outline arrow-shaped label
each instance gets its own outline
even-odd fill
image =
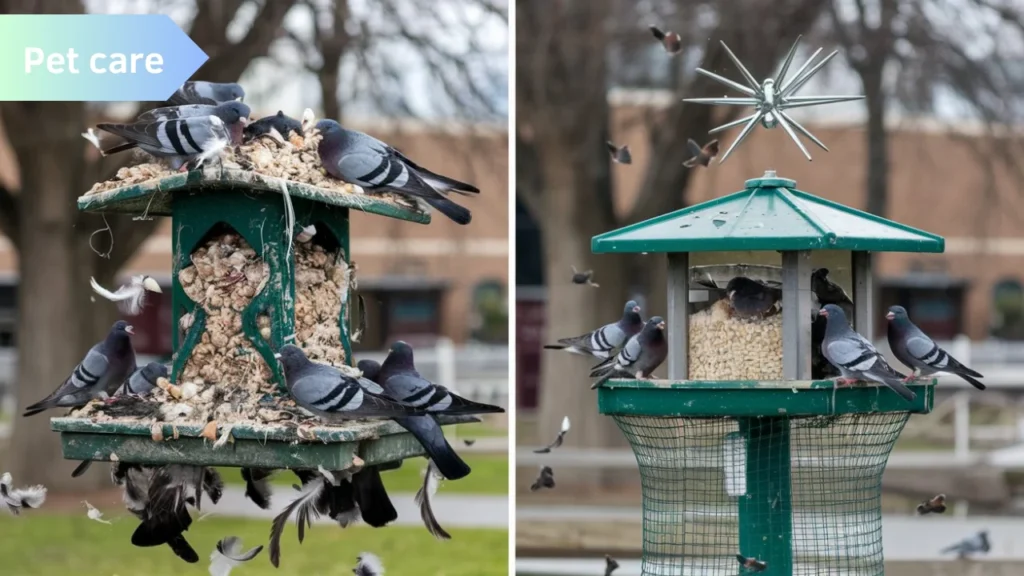
[[[0,101],[161,101],[166,99],[209,58],[167,15],[2,15],[0,19]]]

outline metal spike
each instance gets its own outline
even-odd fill
[[[698,67],[695,72],[706,76],[734,89],[748,95],[748,96],[755,97],[757,92],[743,85]]]
[[[823,143],[804,127],[783,111],[780,110],[776,112],[786,120],[792,124],[794,128],[828,153],[829,150]]]
[[[785,60],[782,66],[775,77],[775,84],[778,86],[783,86],[784,79],[789,67],[791,64],[800,41],[802,39],[802,35],[798,35]]]
[[[863,99],[864,95],[845,95],[841,96],[825,95],[820,96],[789,96],[784,101],[785,106],[792,106],[793,104],[806,105],[801,103],[825,104]]]
[[[719,162],[720,164],[724,162],[735,148],[739,144],[744,140],[754,127],[764,116],[764,111],[759,110],[743,129],[735,141],[730,146],[721,158]]]
[[[756,92],[760,92],[760,85],[758,82],[723,41],[719,40],[721,45],[748,83]]]
[[[787,84],[778,88],[779,93],[784,93],[790,83],[799,78],[806,69],[813,64],[816,57],[822,50],[822,48],[818,48],[797,71]]]
[[[757,116],[757,111],[749,116],[735,120],[715,128],[709,131],[708,134],[714,134],[745,123]]]
[[[835,50],[823,59],[812,68],[803,74],[804,75],[795,81],[783,91],[782,95],[784,98],[796,92],[801,87],[815,74],[836,55],[838,54],[838,50]]]
[[[691,98],[683,99],[683,102],[691,103],[721,105],[744,106],[755,106],[759,105],[759,100],[754,98],[722,97],[720,98]]]
[[[783,114],[777,114],[776,117],[779,123],[791,138],[797,145],[801,151],[809,161],[813,159],[812,158],[809,153],[796,134],[786,118],[785,118]]]

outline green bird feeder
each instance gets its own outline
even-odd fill
[[[911,413],[928,413],[933,405],[933,382],[910,385],[917,398],[908,402],[886,387],[868,384],[837,388],[832,380],[812,380],[812,325],[815,303],[811,288],[812,269],[823,268],[852,298],[854,328],[869,338],[873,333],[871,254],[877,252],[943,252],[944,239],[795,189],[796,182],[769,173],[747,182],[744,190],[592,238],[593,253],[667,253],[668,274],[667,299],[668,380],[611,380],[598,389],[599,411],[613,418],[634,450],[641,475],[643,502],[643,575],[746,574],[755,571],[738,563],[737,554],[765,563],[764,575],[883,574],[881,480],[889,454]],[[782,288],[781,312],[761,318],[742,319],[729,313],[727,299],[714,297],[731,277],[745,275]]]
[[[312,359],[345,369],[355,364],[349,343],[357,324],[354,267],[350,267],[350,210],[427,224],[430,216],[391,198],[366,195],[350,188],[324,188],[240,169],[208,166],[200,170],[173,174],[83,196],[77,201],[80,211],[127,214],[139,217],[170,216],[173,228],[172,299],[174,328],[171,382],[158,409],[147,415],[121,415],[98,401],[50,422],[61,437],[64,458],[78,460],[116,460],[150,465],[173,464],[272,468],[346,470],[361,462],[387,469],[399,466],[402,459],[424,454],[420,443],[391,420],[354,421],[344,425],[300,425],[295,422],[300,410],[291,402],[274,352],[287,343],[298,344]],[[441,423],[467,422],[476,418],[442,418]]]

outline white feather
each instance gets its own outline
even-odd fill
[[[47,490],[44,486],[39,485],[18,489],[11,489],[12,478],[9,473],[5,473],[0,479],[0,505],[13,515],[18,515],[22,508],[39,508],[45,501]]]
[[[363,552],[358,557],[358,561],[357,565],[353,571],[356,576],[379,576],[383,575],[385,571],[381,560],[374,554],[367,552]]]
[[[4,472],[0,477],[0,486],[4,486],[9,487],[12,485],[12,475],[8,472]]]
[[[568,416],[565,416],[562,423],[561,430],[562,434],[567,433],[570,429],[570,421]]]
[[[116,292],[112,292],[102,287],[94,278],[90,277],[90,283],[93,290],[102,297],[117,304],[118,308],[125,314],[134,316],[141,312],[146,298],[146,291],[161,292],[159,286],[154,279],[148,276],[134,276],[129,284],[119,287]]]
[[[223,446],[231,439],[231,435],[234,424],[227,424],[223,430],[220,437],[213,443],[212,449],[217,449]]]
[[[244,553],[241,552],[242,546],[241,538],[234,536],[229,536],[219,541],[210,556],[209,572],[211,576],[228,576],[233,568],[251,560],[262,550],[263,546],[258,546]]]
[[[286,220],[285,225],[287,247],[286,254],[291,255],[293,243],[293,236],[292,232],[295,225],[295,216],[294,209],[288,188],[284,180],[281,180],[281,191],[284,199]],[[288,265],[290,268],[291,257],[286,260],[289,264]]]
[[[102,512],[86,501],[83,501],[87,508],[87,517],[92,520],[109,525],[113,524],[109,521],[102,519],[103,515]]]
[[[315,126],[316,120],[314,112],[310,108],[306,108],[303,113],[302,118],[301,125],[304,135],[306,134]]]
[[[307,243],[313,238],[316,233],[315,225],[311,224],[301,229],[295,240],[300,243]]]
[[[325,469],[322,465],[318,465],[317,471],[333,486],[337,486],[338,482],[333,473]]]
[[[102,155],[103,151],[98,137],[93,128],[89,128],[86,133],[81,133],[81,136],[90,142],[93,146],[99,150]]]

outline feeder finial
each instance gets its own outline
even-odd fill
[[[697,72],[746,95],[746,97],[688,98],[683,102],[716,105],[755,106],[755,113],[710,130],[709,135],[743,124],[743,130],[718,161],[722,164],[731,153],[749,134],[757,122],[769,129],[781,125],[808,160],[813,159],[794,131],[795,129],[827,152],[827,147],[811,133],[786,113],[786,109],[820,105],[864,99],[863,95],[853,96],[795,96],[796,92],[827,63],[838,54],[838,49],[814,64],[821,49],[816,50],[796,73],[787,81],[786,75],[802,36],[798,36],[775,77],[765,79],[759,84],[724,42],[720,42],[726,53],[740,71],[747,85],[741,84],[698,67]]]

